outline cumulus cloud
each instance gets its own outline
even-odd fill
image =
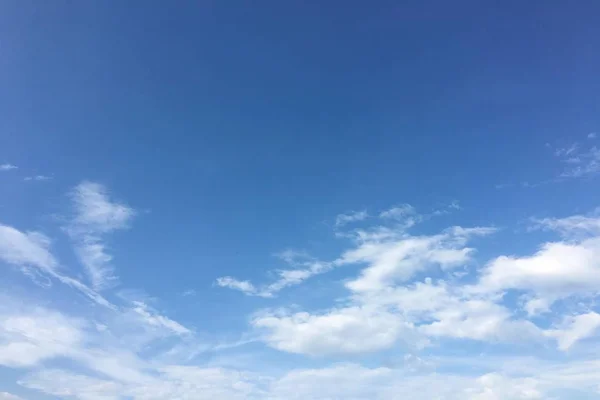
[[[560,349],[563,350],[568,350],[577,342],[593,335],[600,327],[600,314],[593,312],[589,312],[589,313],[566,317],[560,329],[549,330],[546,335],[556,338]]]
[[[600,288],[600,237],[585,240],[577,243],[555,242],[546,243],[534,255],[521,257],[513,256],[501,256],[491,261],[483,271],[480,281],[476,289],[485,292],[513,289],[525,290],[533,294],[538,298],[547,298],[550,304],[555,300],[577,294],[589,294],[597,292]]]
[[[301,312],[288,315],[265,315],[255,318],[252,322],[253,326],[265,330],[265,340],[271,346],[277,349],[294,353],[314,355],[347,354],[354,354],[370,352],[390,348],[402,335],[407,336],[412,335],[412,327],[403,321],[399,315],[364,307],[348,307],[331,310],[323,314],[312,314],[305,312]]]
[[[434,323],[420,325],[420,330],[429,336],[440,337],[447,337],[461,339],[469,339],[482,341],[517,342],[522,342],[540,337],[542,333],[540,329],[531,322],[522,320],[513,320],[510,312],[504,307],[488,300],[470,299],[465,299],[461,301],[456,301],[431,313]]]

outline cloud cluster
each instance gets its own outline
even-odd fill
[[[490,226],[452,226],[427,234],[412,234],[412,227],[443,212],[420,215],[410,205],[400,205],[370,217],[351,214],[335,227],[334,235],[344,241],[345,247],[333,258],[324,262],[304,252],[286,250],[276,255],[287,267],[276,272],[276,280],[263,286],[230,277],[220,277],[216,284],[267,299],[289,286],[306,283],[311,277],[338,269],[348,273],[339,287],[345,294],[318,308],[287,307],[283,305],[255,311],[249,318],[249,330],[230,343],[214,339],[161,313],[153,300],[124,296],[110,297],[110,283],[116,275],[105,242],[108,234],[128,227],[136,211],[111,197],[103,185],[83,181],[69,194],[73,212],[64,227],[92,284],[84,283],[54,255],[51,238],[38,231],[26,231],[0,224],[0,261],[30,276],[34,273],[64,284],[52,289],[84,294],[89,301],[67,310],[63,300],[42,302],[7,293],[0,296],[0,365],[18,371],[21,390],[69,399],[93,400],[242,399],[320,399],[392,400],[396,398],[462,400],[575,398],[576,392],[600,397],[600,363],[593,354],[581,356],[578,345],[598,340],[600,317],[595,302],[600,291],[600,218],[597,213],[531,220],[531,235],[543,230],[556,236],[528,254],[513,254],[509,249],[481,260],[477,250],[479,241],[492,240],[498,229]],[[554,361],[535,357],[491,356],[435,354],[435,350],[458,341],[457,349],[467,349],[474,344],[526,345],[527,349],[551,349]],[[210,361],[208,354],[233,350],[250,343],[261,348],[243,368]],[[296,366],[290,370],[283,361],[289,352]],[[0,399],[13,400],[20,398],[8,392],[0,392]],[[358,360],[366,354],[376,354],[361,364]],[[275,361],[267,359],[272,352],[277,354]],[[360,228],[347,227],[360,220]],[[311,363],[299,361],[304,354]]]
[[[581,340],[593,336],[598,326],[597,314],[591,311],[555,320],[552,328],[540,327],[534,320],[527,318],[549,310],[556,302],[571,299],[592,298],[600,292],[600,253],[599,218],[588,216],[573,216],[565,218],[535,221],[534,227],[555,230],[569,240],[544,243],[535,254],[522,256],[497,256],[463,280],[453,275],[453,270],[469,268],[475,249],[467,245],[470,241],[493,234],[497,229],[490,227],[451,227],[431,236],[412,236],[407,233],[405,223],[394,227],[378,226],[356,232],[354,245],[330,263],[337,267],[352,264],[365,265],[356,277],[347,280],[345,286],[349,292],[348,298],[339,300],[349,305],[312,312],[266,312],[255,317],[251,322],[261,333],[265,342],[277,350],[312,355],[368,353],[390,348],[400,344],[406,348],[420,348],[440,339],[460,339],[493,343],[544,342],[555,340],[559,349],[565,351]],[[508,292],[521,297],[521,308],[511,308],[504,302]],[[410,207],[390,214],[403,218]],[[429,276],[441,276],[435,283]],[[413,279],[425,275],[422,281]]]

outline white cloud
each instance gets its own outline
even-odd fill
[[[595,139],[597,137],[597,133],[596,132],[592,132],[587,135],[588,139]]]
[[[600,172],[600,150],[595,146],[582,150],[577,143],[567,148],[559,149],[556,151],[556,155],[560,157],[561,161],[567,165],[565,169],[560,175],[561,178],[578,178],[595,175]]]
[[[370,368],[356,364],[338,364],[312,369],[297,368],[275,376],[249,371],[196,365],[166,364],[156,359],[145,361],[125,343],[120,347],[113,347],[122,341],[122,337],[110,338],[120,330],[118,325],[102,329],[98,337],[91,336],[90,323],[69,318],[50,310],[37,310],[39,312],[2,317],[2,343],[24,342],[33,343],[37,350],[34,357],[27,356],[17,361],[21,367],[39,366],[18,381],[26,388],[59,397],[86,400],[130,398],[134,400],[166,400],[175,398],[184,400],[223,399],[319,400],[327,398],[392,400],[397,398],[398,393],[415,400],[444,399],[450,400],[513,399],[543,399],[555,388],[593,391],[600,375],[598,362],[581,362],[566,364],[540,364],[524,365],[521,360],[513,362],[509,359],[500,362],[501,367],[493,367],[493,360],[484,359],[496,372],[471,375],[452,374],[445,372],[421,372],[420,368],[412,369],[381,367]],[[325,328],[326,337],[333,334],[332,342],[339,340],[338,333],[345,328],[349,330],[351,343],[345,346],[361,346],[361,340],[377,347],[377,340],[386,342],[387,338],[380,336],[388,325],[369,310],[341,310],[338,331]],[[58,356],[67,358],[96,372],[89,375],[85,372],[42,367],[44,361]],[[357,325],[352,316],[361,312],[375,319],[361,320],[373,323],[373,327]],[[313,347],[307,339],[303,345],[313,349],[315,355],[329,351],[326,347]],[[481,360],[469,359],[468,364],[478,366]],[[302,332],[310,337],[313,327]],[[370,336],[368,329],[373,329],[375,339]],[[455,360],[449,359],[446,363],[455,364]],[[349,317],[350,323],[343,322],[345,317]],[[515,371],[510,365],[518,365]],[[350,347],[354,352],[358,347]]]
[[[585,240],[578,243],[554,242],[544,244],[538,252],[531,256],[518,257],[514,256],[501,256],[491,261],[482,272],[482,276],[475,290],[484,292],[497,291],[508,289],[518,289],[530,291],[538,298],[548,298],[551,305],[553,300],[570,296],[574,294],[589,294],[597,292],[600,288],[600,237]]]
[[[3,299],[0,315],[0,364],[15,368],[42,367],[48,361],[59,358],[66,358],[78,365],[129,386],[150,385],[157,380],[147,372],[157,367],[139,356],[138,352],[145,351],[159,341],[169,337],[193,340],[192,332],[178,323],[149,309],[148,305],[137,302],[133,309],[117,310],[107,313],[88,313],[102,318],[102,323],[89,319],[76,319],[54,310],[39,308],[27,308],[27,302]],[[58,395],[70,395],[76,398],[100,398],[104,394],[99,386],[115,387],[115,382],[103,381],[101,386],[87,385],[77,388],[77,392],[55,392],[55,388],[48,392]],[[90,383],[96,382],[95,378],[80,376],[82,381]],[[52,379],[57,388],[61,386],[60,380]],[[164,398],[170,398],[167,394]]]
[[[0,392],[0,400],[24,400],[20,397],[7,392]]]
[[[28,232],[24,233],[10,226],[0,224],[0,260],[10,264],[22,267],[36,267],[47,273],[54,272],[58,266],[57,262],[50,252],[50,239],[41,233],[37,232]]]
[[[334,264],[329,262],[324,262],[312,259],[299,263],[293,264],[302,268],[283,270],[276,271],[280,278],[276,281],[268,285],[259,291],[259,295],[263,297],[271,297],[278,292],[287,287],[299,284],[313,276],[324,273],[335,267]]]
[[[103,185],[96,183],[85,181],[74,188],[71,195],[76,212],[74,224],[78,225],[73,229],[78,229],[78,228],[100,233],[106,233],[127,227],[131,219],[135,214],[134,210],[124,204],[112,201],[109,197],[107,190]]]
[[[28,268],[35,268],[41,273],[52,277],[78,290],[97,303],[107,307],[113,307],[108,301],[85,285],[73,278],[67,276],[59,272],[60,268],[58,262],[50,251],[50,239],[42,233],[36,232],[22,232],[12,227],[0,224],[0,260],[12,265],[22,268],[24,273],[31,275]]]
[[[533,219],[533,229],[542,229],[555,231],[568,238],[587,236],[596,236],[600,235],[600,217],[596,216],[598,209],[593,214],[588,216],[580,215],[576,215],[564,218],[555,218]]]
[[[423,216],[417,213],[414,207],[408,204],[402,204],[397,206],[390,209],[384,211],[379,214],[379,217],[383,219],[393,220],[400,227],[403,229],[407,229],[415,225],[423,220],[425,218]]]
[[[15,165],[8,163],[3,163],[5,164],[0,164],[0,171],[8,171],[12,170],[17,169],[19,168]]]
[[[365,368],[355,364],[340,364],[329,368],[317,369],[293,370],[274,383],[272,387],[272,394],[274,399],[300,399],[304,400],[325,399],[381,399],[380,393],[382,388],[389,386],[395,372],[387,368]]]
[[[404,322],[399,315],[379,310],[362,307],[348,307],[339,309],[334,309],[322,314],[312,314],[301,312],[289,315],[279,315],[275,314],[258,316],[252,322],[253,326],[265,331],[265,340],[271,346],[277,349],[289,352],[302,354],[317,355],[364,353],[390,348],[402,335],[411,336],[412,327]]]
[[[474,249],[464,246],[473,236],[484,236],[495,232],[496,228],[484,227],[467,228],[453,227],[433,236],[408,236],[401,225],[395,228],[377,227],[357,234],[353,247],[332,262],[320,263],[303,254],[288,251],[281,257],[291,264],[304,266],[300,269],[279,271],[281,279],[263,289],[258,289],[247,281],[238,281],[230,277],[220,278],[218,285],[231,287],[251,295],[270,296],[284,285],[294,284],[335,267],[353,264],[367,264],[358,277],[347,282],[346,286],[352,294],[350,306],[333,308],[319,313],[269,313],[260,315],[252,320],[253,327],[261,331],[263,340],[271,347],[288,352],[313,355],[365,353],[389,348],[399,343],[418,348],[427,344],[426,335],[498,341],[514,339],[516,335],[527,333],[528,337],[537,333],[534,325],[521,321],[513,321],[508,311],[496,304],[451,294],[443,289],[436,301],[429,295],[436,289],[429,283],[418,288],[432,291],[426,296],[414,294],[413,307],[420,307],[433,301],[438,302],[439,307],[410,311],[402,301],[408,298],[397,285],[413,277],[415,273],[436,266],[443,271],[470,263]],[[412,322],[423,324],[426,319],[429,326],[416,327]]]
[[[81,182],[71,193],[71,197],[75,211],[75,216],[67,228],[67,231],[75,243],[77,256],[85,267],[95,289],[103,289],[114,285],[117,280],[111,261],[113,257],[107,252],[104,240],[104,235],[113,231],[126,228],[135,214],[134,210],[127,205],[111,200],[105,187],[97,183],[87,182]]]
[[[335,227],[341,227],[347,224],[351,223],[366,220],[369,216],[366,210],[360,211],[354,211],[347,214],[341,214],[337,215],[335,222]]]
[[[399,220],[404,220],[408,216],[412,216],[417,214],[415,208],[408,204],[402,204],[397,206],[381,212],[380,214],[380,218],[387,218]]]
[[[370,238],[353,249],[344,253],[338,263],[342,264],[367,263],[368,267],[363,270],[360,277],[347,283],[347,287],[355,292],[376,291],[394,283],[406,281],[416,273],[432,266],[438,266],[443,269],[453,268],[468,263],[475,249],[464,247],[470,237],[480,235],[486,235],[495,231],[491,228],[468,228],[454,227],[440,234],[432,236],[405,236],[399,239],[394,238],[388,239]]]
[[[545,397],[539,389],[539,384],[538,380],[530,378],[522,379],[511,379],[496,373],[491,373],[482,376],[477,379],[475,387],[469,388],[465,390],[465,394],[469,400],[502,400],[506,399],[523,400],[543,399]]]
[[[73,350],[82,341],[81,322],[64,316],[60,313],[39,309],[27,314],[0,314],[0,365],[11,367],[23,367],[34,366],[43,360],[63,355],[69,355]]]
[[[461,340],[456,350],[467,353],[472,349],[463,340],[485,341],[484,352],[495,342],[556,341],[560,350],[571,350],[578,341],[594,337],[600,326],[600,315],[593,311],[563,318],[556,312],[547,322],[551,329],[541,328],[523,317],[521,310],[512,309],[513,298],[504,294],[513,289],[531,314],[575,293],[583,303],[599,293],[600,231],[593,216],[538,220],[537,227],[557,231],[564,239],[544,244],[536,254],[524,256],[508,255],[494,258],[479,271],[475,262],[459,272],[469,273],[468,277],[457,276],[455,268],[470,264],[475,251],[470,240],[496,232],[494,228],[450,228],[433,235],[414,236],[407,233],[404,214],[394,217],[377,219],[382,225],[352,231],[350,245],[334,260],[322,262],[302,252],[287,251],[279,255],[289,268],[277,271],[275,283],[259,286],[229,277],[218,278],[217,283],[255,296],[270,297],[283,288],[338,267],[359,265],[362,270],[349,269],[352,276],[344,285],[348,296],[338,297],[335,305],[308,312],[288,311],[258,312],[251,319],[252,330],[236,341],[214,345],[198,339],[195,332],[150,307],[150,301],[134,300],[118,307],[108,302],[94,290],[64,274],[50,250],[50,239],[39,233],[25,233],[0,224],[0,259],[14,266],[35,268],[110,307],[81,310],[80,302],[73,308],[87,317],[79,319],[62,312],[39,308],[4,311],[0,304],[0,365],[31,370],[19,381],[24,387],[62,398],[94,400],[128,398],[135,400],[200,399],[355,399],[395,400],[399,393],[409,399],[484,400],[548,399],[556,397],[555,389],[598,393],[600,364],[594,360],[539,362],[529,365],[507,361],[494,366],[485,354],[480,358],[471,352],[468,362],[459,365],[440,356],[424,359],[411,368],[390,367],[403,357],[403,346],[415,351],[427,345],[433,354],[446,338]],[[106,193],[93,186],[81,199],[74,199],[77,211],[68,230],[86,263],[104,266],[111,261],[102,239],[104,234],[126,227],[134,211],[109,199]],[[270,352],[258,354],[251,371],[214,367],[199,363],[203,351],[217,352],[255,341],[256,332],[267,346],[281,351],[324,358],[308,362],[321,368],[307,368],[298,355],[292,357],[299,367],[286,371],[284,355],[269,365]],[[326,365],[326,357],[358,359],[361,354],[379,351],[383,353],[366,359],[370,367],[356,363]],[[64,364],[57,370],[54,360],[67,360]],[[415,282],[425,274],[434,277]]]
[[[76,254],[86,269],[92,283],[95,288],[100,289],[116,284],[117,278],[114,274],[114,269],[111,264],[112,256],[107,252],[105,244],[100,237],[89,235],[83,235],[76,249]]]
[[[22,386],[33,389],[55,396],[59,396],[62,398],[67,398],[85,400],[109,400],[122,398],[124,387],[121,383],[63,371],[52,369],[45,369],[27,376],[19,381]]]
[[[246,295],[270,298],[286,287],[299,284],[304,281],[315,275],[321,274],[328,271],[334,267],[333,263],[316,260],[304,253],[290,250],[287,250],[276,255],[276,256],[295,268],[278,270],[275,273],[280,277],[273,283],[257,287],[248,281],[239,280],[229,276],[221,277],[216,280],[216,284],[221,287],[224,287],[240,291]]]
[[[562,148],[557,148],[555,151],[555,155],[559,157],[565,156],[569,156],[578,153],[579,149],[579,144],[575,142],[570,145],[570,146]]]
[[[272,297],[284,288],[299,284],[316,275],[322,274],[338,267],[350,264],[373,261],[366,257],[361,258],[360,253],[381,253],[381,259],[389,257],[392,264],[399,260],[394,261],[394,252],[402,252],[402,249],[393,249],[395,240],[399,247],[406,245],[410,246],[410,240],[418,247],[417,241],[438,240],[444,241],[446,235],[451,248],[444,248],[445,244],[440,244],[438,249],[427,256],[432,264],[438,264],[443,268],[447,268],[453,265],[457,265],[468,259],[468,255],[473,249],[456,250],[451,246],[458,246],[470,236],[485,235],[495,232],[495,228],[472,228],[466,229],[455,227],[449,229],[441,235],[421,238],[407,235],[406,230],[426,218],[447,213],[461,208],[457,201],[453,201],[446,208],[435,211],[427,216],[419,215],[413,207],[407,204],[400,205],[380,213],[379,217],[387,224],[391,221],[392,226],[380,225],[344,232],[336,230],[336,236],[352,240],[357,247],[344,253],[341,257],[332,261],[322,261],[314,258],[305,253],[292,250],[287,250],[275,255],[296,268],[279,270],[275,272],[279,279],[268,285],[256,286],[248,281],[239,280],[229,276],[218,278],[216,282],[218,286],[230,288],[251,296]],[[369,215],[365,211],[357,213],[338,216],[336,224],[338,228],[347,222],[366,219]],[[413,260],[415,264],[425,264],[420,260]],[[378,249],[370,249],[378,245]],[[406,254],[407,259],[412,255]],[[403,258],[402,253],[397,256]],[[368,273],[374,273],[379,271],[372,271]],[[406,253],[411,253],[409,248]]]
[[[450,203],[444,207],[432,211],[430,215],[424,217],[428,217],[446,215],[451,213],[454,211],[462,210],[462,208],[457,200],[455,200]]]
[[[496,299],[473,296],[466,292],[459,286],[455,286],[443,281],[433,284],[430,278],[423,282],[418,282],[409,286],[397,287],[386,287],[374,293],[359,294],[355,299],[366,304],[387,307],[395,313],[401,314],[405,320],[415,325],[421,333],[430,337],[445,337],[497,342],[507,342],[524,341],[530,339],[539,339],[542,333],[535,325],[527,321],[514,319],[510,311],[505,307],[494,302]]]
[[[177,334],[187,334],[191,333],[191,331],[177,322],[157,313],[149,308],[148,305],[140,301],[134,301],[134,306],[133,311],[141,317],[148,324],[152,326],[162,327],[167,329]]]
[[[241,281],[231,277],[225,276],[226,277],[221,277],[216,280],[216,284],[221,287],[226,287],[231,289],[238,290],[248,295],[257,295],[257,290],[253,284],[248,281]]]
[[[512,183],[502,183],[494,185],[495,189],[500,190],[508,188],[514,187],[514,184]]]
[[[394,227],[378,226],[354,231],[354,245],[335,260],[319,266],[316,271],[310,269],[311,258],[303,254],[287,254],[284,258],[291,264],[305,267],[281,272],[283,282],[296,283],[333,268],[351,264],[365,264],[357,277],[345,282],[350,294],[345,307],[335,307],[318,312],[273,313],[260,315],[252,320],[252,325],[261,331],[263,340],[270,346],[283,351],[304,354],[345,354],[371,352],[389,348],[399,343],[419,347],[436,338],[450,338],[494,342],[544,341],[549,337],[558,339],[561,349],[575,333],[576,340],[594,331],[582,335],[581,330],[543,330],[527,319],[517,316],[520,310],[512,310],[502,303],[505,290],[518,290],[523,307],[530,317],[541,311],[549,310],[555,301],[575,295],[594,296],[600,289],[600,238],[600,225],[594,217],[573,216],[561,219],[551,218],[535,221],[538,228],[555,230],[572,241],[547,243],[533,256],[500,256],[491,260],[471,278],[469,284],[458,284],[448,270],[469,264],[475,249],[466,245],[473,237],[493,234],[497,229],[489,227],[462,228],[453,227],[431,236],[410,236],[401,224]],[[405,286],[416,274],[426,271],[445,274],[448,279],[434,284],[430,279]],[[266,289],[258,289],[248,282],[231,280],[222,282],[254,295],[267,293]],[[412,211],[393,211],[402,218]]]
[[[120,399],[125,397],[137,400],[167,400],[171,399],[192,400],[202,400],[223,399],[232,400],[259,399],[255,381],[251,380],[252,375],[241,373],[236,371],[217,368],[201,368],[190,366],[165,366],[155,372],[157,377],[147,376],[144,381],[134,384],[130,384],[117,380],[110,380],[93,377],[64,370],[50,369],[34,373],[22,379],[19,383],[28,388],[35,389],[51,395],[82,400],[97,400]]]
[[[404,398],[418,400],[442,399],[447,400],[529,400],[557,398],[551,394],[557,389],[579,390],[593,397],[599,374],[598,363],[574,363],[553,365],[539,364],[539,369],[528,373],[512,374],[503,371],[480,374],[464,375],[439,372],[433,373],[409,373],[405,370],[382,367],[370,368],[353,363],[336,364],[321,368],[306,369],[298,368],[275,377],[221,368],[205,368],[193,366],[165,366],[157,369],[154,375],[136,384],[97,378],[64,370],[48,369],[33,373],[20,380],[23,386],[57,396],[84,400],[117,399],[125,396],[134,400],[166,400],[171,399],[192,400],[219,399],[236,400],[240,399],[299,400],[348,399],[355,400],[397,400],[399,392]],[[512,360],[508,359],[504,363],[511,364]],[[530,370],[527,365],[521,366]]]
[[[448,374],[407,374],[403,371],[386,368],[367,368],[354,364],[341,364],[327,368],[292,371],[273,384],[272,389],[274,399],[296,399],[301,400],[343,399],[364,400],[371,399],[388,400],[397,399],[399,394],[405,399],[426,400],[433,399],[456,400],[529,400],[545,398],[543,389],[538,379],[513,377],[495,373],[478,376],[464,376]]]
[[[432,316],[436,322],[419,326],[421,331],[430,336],[447,337],[462,339],[470,339],[484,341],[521,342],[541,337],[541,331],[532,322],[521,320],[512,320],[510,312],[504,307],[487,300],[467,299],[459,302],[454,302],[433,312]]]
[[[28,176],[24,178],[24,181],[46,181],[54,179],[52,178],[54,177],[43,175],[36,175],[34,176]]]
[[[562,324],[562,329],[550,330],[546,334],[557,339],[560,350],[568,350],[577,342],[593,335],[600,327],[600,314],[592,312],[575,316],[566,317]]]

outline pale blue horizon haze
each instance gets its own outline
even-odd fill
[[[0,400],[329,399],[430,400],[600,399],[600,76],[600,4],[593,1],[457,1],[301,2],[19,1],[0,1]]]

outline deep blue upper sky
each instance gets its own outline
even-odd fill
[[[296,232],[306,231],[306,219],[322,219],[345,209],[386,206],[392,201],[429,204],[457,199],[475,206],[479,201],[496,204],[495,183],[545,179],[537,167],[549,161],[541,146],[595,130],[599,123],[600,80],[595,79],[600,61],[596,38],[600,33],[596,17],[600,7],[595,1],[582,1],[575,7],[560,1],[511,1],[492,6],[479,1],[339,2],[179,2],[168,5],[160,1],[121,2],[11,1],[1,4],[0,117],[3,156],[17,164],[26,162],[35,170],[53,172],[65,186],[82,176],[105,182],[121,192],[127,190],[131,202],[156,212],[158,218],[195,220],[194,210],[211,210],[201,220],[220,223],[229,238],[232,227],[260,223],[270,243],[293,225]],[[210,223],[210,237],[223,233]],[[196,234],[207,235],[200,227],[190,227]],[[14,191],[3,196],[20,196]]]
[[[172,300],[171,315],[198,326],[198,319],[216,318],[212,327],[242,328],[248,314],[264,299],[241,300],[239,293],[214,287],[215,278],[226,274],[259,281],[269,277],[268,271],[283,267],[272,255],[288,248],[302,248],[319,258],[334,259],[343,245],[331,235],[336,214],[364,209],[375,212],[408,202],[424,214],[458,201],[463,209],[458,218],[453,214],[429,223],[435,230],[451,225],[508,227],[523,233],[527,218],[585,213],[598,206],[596,183],[591,176],[551,183],[565,168],[555,154],[600,128],[600,23],[600,3],[593,0],[565,1],[272,1],[10,1],[0,1],[0,163],[15,164],[18,171],[0,175],[0,222],[25,230],[41,230],[52,237],[64,234],[60,221],[67,210],[65,194],[84,179],[104,184],[116,198],[136,208],[135,229],[116,233],[111,247],[123,285]],[[518,241],[503,236],[482,253],[492,256],[532,251],[540,242],[526,237]],[[190,288],[199,292],[195,301],[209,306],[192,311],[177,295]],[[75,260],[67,245],[58,240],[52,242],[64,262]],[[52,181],[23,183],[23,176],[51,176]],[[227,317],[214,311],[219,305],[240,311]],[[512,241],[511,249],[496,248]]]

